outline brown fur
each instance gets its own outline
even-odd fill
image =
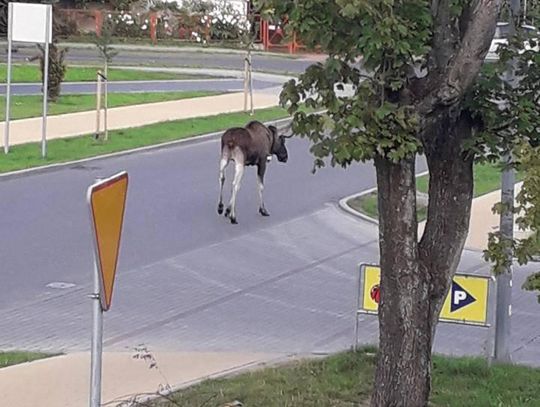
[[[234,154],[235,149],[239,149],[243,156],[245,166],[261,164],[261,160],[266,161],[267,156],[271,154],[272,139],[275,135],[267,127],[260,123],[255,121],[248,123],[245,128],[233,128],[229,129],[223,134],[221,146],[222,150],[222,156],[237,161],[241,158]]]
[[[269,216],[263,202],[264,177],[268,158],[275,154],[279,162],[287,162],[288,156],[284,136],[279,136],[275,126],[266,126],[259,122],[253,120],[243,128],[230,128],[223,135],[221,141],[220,179],[220,193],[218,205],[218,214],[224,213],[233,223],[237,223],[235,206],[237,193],[239,189],[245,166],[257,165],[257,172],[260,204],[259,213],[264,216]],[[225,169],[231,160],[235,162],[235,174],[233,182],[233,189],[230,202],[225,210],[223,203],[223,187],[225,180]]]

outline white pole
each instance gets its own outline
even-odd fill
[[[100,295],[101,289],[100,278],[98,268],[96,263],[94,263],[94,293],[92,294],[93,306],[93,326],[91,348],[91,374],[90,397],[90,407],[100,407],[101,403],[101,386],[102,364],[102,355],[103,323],[103,312]]]
[[[95,138],[99,140],[100,128],[101,104],[101,82],[102,78],[101,71],[98,70],[97,75],[97,79],[96,100],[96,113],[97,111],[96,120],[96,129]]]
[[[249,76],[248,78],[249,72],[249,68],[248,55],[246,55],[244,62],[245,62],[244,73],[244,112],[247,112],[248,106],[248,96]]]
[[[104,84],[104,139],[108,141],[108,122],[107,118],[108,102],[108,64],[106,61],[105,65]]]
[[[250,114],[253,115],[254,113],[253,89],[252,66],[252,56],[251,51],[252,50],[248,51],[248,62],[249,68],[248,66],[249,72],[249,83],[250,103]]]
[[[42,158],[45,158],[47,154],[46,133],[47,118],[48,90],[48,83],[49,61],[49,32],[51,25],[51,6],[48,6],[47,13],[45,29],[45,55],[44,59],[43,98],[43,106],[42,129]]]
[[[8,51],[7,74],[6,97],[6,111],[5,118],[4,141],[4,152],[6,155],[9,151],[9,140],[10,118],[11,85],[12,67],[12,34],[13,12],[13,3],[9,3],[8,8]]]

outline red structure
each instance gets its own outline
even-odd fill
[[[137,32],[122,33],[123,35],[149,38],[154,45],[158,43],[161,38],[167,38],[188,41],[199,41],[203,40],[207,43],[211,43],[211,19],[200,15],[189,16],[181,15],[176,16],[179,22],[176,28],[164,37],[161,18],[157,12],[150,12],[143,15],[137,15],[138,25],[145,29]],[[289,39],[285,33],[286,19],[273,23],[263,20],[259,14],[255,14],[254,21],[256,38],[255,42],[262,45],[263,49],[267,51],[287,52],[290,54],[294,54],[305,48],[297,39],[296,33]],[[123,15],[119,12],[97,9],[92,10],[76,9],[61,9],[57,12],[62,13],[65,20],[73,22],[79,34],[95,33],[101,35],[105,18],[118,18]]]

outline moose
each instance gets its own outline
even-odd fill
[[[221,154],[219,170],[220,192],[217,212],[229,218],[232,224],[237,224],[236,211],[236,200],[243,174],[246,166],[257,166],[257,181],[259,196],[259,213],[263,216],[270,216],[264,205],[263,195],[264,185],[264,177],[267,164],[274,154],[280,162],[286,163],[288,159],[288,152],[285,146],[285,140],[293,136],[279,135],[278,129],[271,125],[267,126],[257,121],[251,121],[243,128],[238,127],[227,129],[221,138]],[[230,161],[235,161],[235,170],[230,201],[224,213],[223,196],[223,189],[225,181],[225,170]],[[285,133],[292,127],[290,125],[280,130]]]

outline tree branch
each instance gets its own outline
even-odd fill
[[[425,117],[434,111],[439,106],[451,106],[459,101],[474,81],[483,63],[495,31],[497,18],[499,10],[499,0],[475,0],[468,10],[454,20],[450,17],[449,0],[439,1],[434,26],[438,27],[441,24],[450,29],[450,35],[446,34],[447,38],[443,38],[444,29],[434,35],[428,75],[423,81],[423,94],[417,96],[419,101],[417,106],[419,114]],[[466,27],[466,31],[460,36],[460,27]]]

